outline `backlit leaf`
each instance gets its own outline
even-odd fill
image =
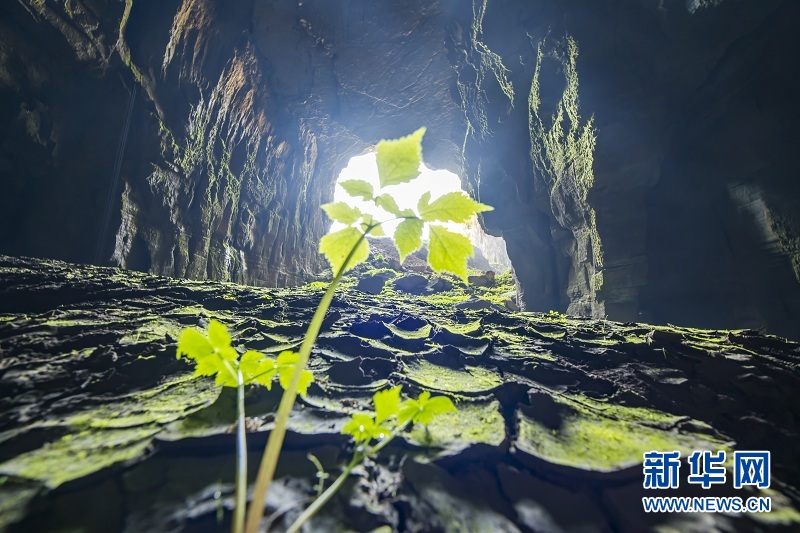
[[[182,331],[178,344],[177,355],[178,359],[182,354],[191,359],[198,360],[203,359],[212,354],[214,348],[209,340],[204,335],[194,328],[190,328]]]
[[[208,331],[209,340],[214,347],[219,350],[230,347],[231,341],[231,337],[225,325],[218,321],[212,319],[209,324]]]
[[[422,127],[410,135],[394,140],[383,140],[376,146],[376,156],[380,185],[384,187],[411,181],[419,175],[419,169],[422,159],[422,152],[421,141],[426,129]]]
[[[346,225],[350,225],[361,219],[362,213],[358,208],[350,206],[343,202],[323,204],[322,208],[331,219]]]
[[[294,374],[297,361],[299,357],[298,353],[286,350],[280,353],[276,362],[277,370],[281,386],[284,390],[288,389],[289,385]],[[302,371],[298,387],[298,392],[301,396],[305,396],[307,389],[314,380],[313,374],[309,371],[304,369]]]
[[[350,227],[326,235],[321,239],[319,247],[320,253],[324,254],[329,262],[334,273],[337,274],[342,268],[347,257],[353,248],[357,246],[356,250],[349,261],[345,271],[354,267],[367,259],[369,255],[369,246],[366,240],[361,238],[363,234],[358,228]]]
[[[395,215],[399,215],[400,211],[399,207],[394,199],[389,193],[384,193],[380,195],[375,199],[375,204],[388,212]]]
[[[385,236],[385,232],[379,223],[374,218],[371,214],[365,214],[362,222],[361,227],[362,232],[368,235],[379,237]]]
[[[397,386],[390,389],[377,392],[373,397],[375,409],[375,415],[376,423],[380,423],[389,418],[398,414],[400,406],[400,398],[401,386]]]
[[[467,259],[473,255],[473,247],[468,237],[452,232],[441,226],[431,224],[430,229],[430,237],[428,259],[430,266],[437,272],[446,271],[455,274],[467,282]]]
[[[355,439],[356,443],[366,443],[373,439],[381,439],[390,436],[390,430],[376,422],[372,415],[364,413],[355,413],[347,423],[342,427],[342,433],[351,435]]]
[[[422,247],[422,233],[424,224],[423,221],[417,218],[407,218],[400,223],[395,231],[394,237],[394,241],[399,253],[401,264],[409,254],[416,251]]]
[[[374,193],[373,186],[369,183],[363,180],[347,180],[340,183],[344,190],[351,196],[356,197],[360,197],[368,201],[372,199]]]
[[[402,425],[409,421],[416,423],[427,424],[431,422],[437,415],[456,411],[456,408],[450,399],[444,396],[438,396],[430,399],[430,393],[426,391],[421,393],[417,400],[409,399],[402,403],[399,410],[398,419],[398,423]]]
[[[253,350],[249,350],[243,354],[240,360],[239,367],[242,371],[245,384],[254,383],[264,385],[267,389],[271,389],[273,379],[277,372],[276,363],[273,359],[268,358],[261,353]]]
[[[466,222],[474,215],[480,212],[493,210],[492,207],[477,202],[462,192],[451,192],[440,197],[428,205],[429,194],[420,199],[418,207],[421,218],[425,221],[436,221],[462,223]]]

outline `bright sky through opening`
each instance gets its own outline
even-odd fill
[[[432,170],[421,164],[420,169],[421,175],[411,182],[387,187],[383,191],[391,194],[401,209],[411,208],[416,211],[418,201],[424,192],[431,191],[431,201],[449,192],[462,191],[460,179],[454,174],[445,170]],[[379,187],[375,152],[361,156],[353,157],[338,178],[334,194],[334,202],[343,202],[373,216],[380,221],[393,219],[394,216],[370,202],[349,196],[338,183],[351,179],[358,179],[366,181],[372,184],[377,194]],[[401,220],[395,220],[382,225],[386,235],[392,236]],[[330,232],[341,229],[345,226],[335,221]],[[452,229],[464,233],[464,225],[453,225]],[[428,238],[427,227],[423,234],[423,240]]]

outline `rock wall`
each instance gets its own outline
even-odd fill
[[[378,141],[428,125],[424,148],[428,163],[460,173],[469,192],[497,209],[481,219],[486,230],[505,239],[527,309],[716,327],[752,327],[800,338],[800,225],[793,149],[800,110],[793,95],[792,51],[798,49],[792,26],[800,8],[790,0],[700,2],[459,0],[237,1],[23,0],[0,5],[0,176],[7,192],[0,200],[0,252],[115,265],[173,276],[276,286],[296,283],[324,267],[314,248],[327,226],[318,205],[332,197],[334,179],[349,159]]]

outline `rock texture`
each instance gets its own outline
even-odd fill
[[[373,392],[397,383],[414,396],[424,389],[453,398],[460,411],[425,429],[417,427],[365,464],[311,524],[312,531],[348,529],[367,531],[383,525],[397,531],[654,531],[669,527],[684,531],[793,531],[800,522],[797,480],[800,473],[798,409],[788,398],[797,391],[800,345],[750,331],[713,331],[619,323],[549,314],[462,310],[403,294],[374,296],[347,288],[336,297],[310,363],[316,382],[293,412],[277,482],[266,505],[276,528],[286,527],[313,493],[315,469],[305,455],[312,452],[331,473],[346,460],[351,449],[340,429],[350,413],[368,407]],[[323,289],[319,283],[295,289],[264,289],[217,282],[183,281],[112,269],[0,257],[0,492],[0,528],[15,531],[208,531],[229,528],[233,486],[235,395],[205,378],[191,379],[191,364],[175,358],[176,338],[184,327],[205,327],[211,317],[222,321],[233,331],[236,344],[270,353],[297,346]],[[771,490],[732,490],[731,485],[702,492],[682,482],[670,495],[759,495],[772,497],[772,514],[649,514],[642,512],[642,453],[651,450],[771,450]],[[246,401],[252,469],[256,467],[281,392],[278,387],[250,389]]]
[[[659,2],[636,0],[477,0],[221,1],[21,0],[0,5],[0,174],[6,193],[0,199],[0,252],[121,266],[171,276],[283,286],[307,279],[322,266],[314,245],[328,226],[317,206],[331,198],[335,178],[350,156],[362,153],[382,137],[395,137],[426,124],[425,160],[459,173],[471,194],[498,208],[481,219],[488,232],[503,237],[516,271],[523,303],[529,310],[558,310],[598,317],[713,327],[750,327],[800,339],[800,202],[794,153],[800,110],[793,92],[798,4],[792,0]]]

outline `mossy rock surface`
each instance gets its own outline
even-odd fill
[[[702,517],[708,527],[748,530],[798,527],[797,481],[800,470],[800,409],[791,400],[800,388],[800,345],[750,331],[714,331],[591,320],[557,314],[515,313],[498,308],[460,311],[441,302],[471,295],[459,284],[432,303],[429,296],[400,295],[387,288],[378,296],[356,291],[357,277],[351,277],[336,296],[309,365],[317,380],[292,414],[278,482],[268,499],[268,514],[312,495],[316,471],[305,455],[312,452],[332,474],[352,452],[340,429],[352,412],[369,409],[373,392],[398,384],[409,397],[425,390],[449,396],[460,409],[425,427],[415,427],[366,464],[311,524],[316,529],[371,530],[384,525],[397,530],[563,530],[590,525],[596,530],[698,529],[698,516],[646,516],[641,510],[643,452],[658,450],[771,450],[773,514]],[[205,379],[191,378],[192,365],[175,357],[177,338],[183,327],[206,327],[210,319],[222,320],[232,332],[235,346],[272,353],[297,347],[326,284],[318,282],[294,289],[262,289],[223,283],[177,280],[112,269],[0,256],[0,529],[11,531],[204,531],[228,528],[233,489],[235,395]],[[251,482],[281,394],[277,384],[271,391],[253,387],[247,394]],[[586,507],[585,521],[563,511],[565,505]],[[278,529],[297,515],[293,509],[277,519]],[[683,485],[674,495],[694,494]],[[701,495],[731,494],[715,489]]]

